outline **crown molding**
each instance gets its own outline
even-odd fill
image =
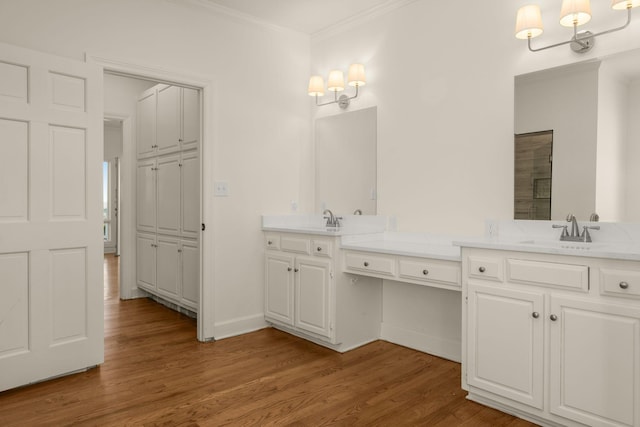
[[[387,0],[386,2],[355,15],[330,25],[323,29],[315,32],[311,34],[311,41],[317,41],[322,40],[339,34],[347,30],[356,25],[358,25],[406,6],[420,0]]]

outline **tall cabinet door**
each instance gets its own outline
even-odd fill
[[[137,285],[147,289],[155,290],[156,286],[156,248],[155,235],[142,233],[138,233],[136,241],[136,259],[137,281]]]
[[[588,425],[609,426],[640,426],[640,310],[636,307],[612,305],[552,296],[550,312],[556,320],[550,322],[550,412]]]
[[[180,96],[181,88],[176,86],[159,86],[157,92],[157,122],[156,127],[157,131],[156,140],[158,155],[179,151],[180,147]]]
[[[293,277],[293,273],[294,257],[281,254],[265,254],[265,275],[266,279],[265,300],[265,317],[279,321],[289,325],[293,325],[293,300],[294,296]]]
[[[182,131],[181,142],[183,150],[198,148],[200,136],[200,108],[199,91],[194,89],[184,88],[182,90]]]
[[[181,230],[183,237],[187,237],[197,239],[200,233],[200,170],[198,151],[192,151],[187,153],[183,153],[181,163],[181,187],[182,201]]]
[[[151,232],[156,232],[156,161],[152,159],[138,161],[137,166],[136,194],[137,214],[137,227],[138,231]]]
[[[324,260],[319,260],[311,258],[299,257],[296,261],[295,270],[296,274],[295,283],[295,326],[301,329],[323,336],[330,337],[330,317],[329,306],[331,277],[331,265],[330,261]]]
[[[143,157],[155,154],[156,134],[156,95],[155,88],[151,88],[142,95],[137,104],[137,141],[136,141],[138,157]]]
[[[467,376],[468,384],[534,407],[542,409],[543,404],[544,298],[542,294],[469,283],[468,288],[468,361]]]
[[[157,232],[167,234],[178,235],[180,230],[180,182],[181,178],[180,165],[180,155],[172,155],[158,158],[157,167]]]

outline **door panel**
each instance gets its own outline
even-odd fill
[[[178,235],[180,228],[180,179],[181,175],[180,166],[180,159],[178,155],[159,158],[157,162],[157,208],[156,212],[157,218],[157,232],[167,234]]]
[[[302,258],[297,259],[296,267],[297,273],[295,285],[295,326],[310,332],[318,334],[323,336],[330,337],[329,312],[329,298],[331,265],[330,261]]]
[[[102,145],[102,69],[96,66],[44,54],[0,43],[0,176],[0,332],[0,391],[97,365],[103,362],[103,314],[101,178]]]
[[[197,242],[183,241],[182,244],[182,301],[196,311],[198,309],[199,293],[199,274],[200,270],[199,265],[199,250]]]
[[[156,163],[154,159],[148,159],[137,162],[136,192],[136,198],[137,208],[136,212],[137,220],[137,229],[141,231],[152,232],[156,232],[156,202],[157,198],[156,187]]]
[[[180,150],[180,87],[176,86],[168,86],[163,88],[159,88],[157,92],[157,120],[156,124],[157,128],[156,142],[158,154],[168,153]]]
[[[182,177],[181,181],[182,191],[182,201],[181,230],[183,236],[198,239],[200,232],[200,172],[199,174],[200,166],[198,151],[194,151],[182,155],[181,170]]]
[[[266,278],[265,305],[265,316],[289,325],[293,325],[293,302],[294,294],[292,273],[294,261],[293,257],[285,255],[267,254],[265,258]]]
[[[179,242],[175,239],[159,236],[157,238],[157,289],[159,293],[172,299],[177,300],[178,296],[179,274]]]

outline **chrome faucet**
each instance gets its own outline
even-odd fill
[[[576,217],[571,213],[567,215],[566,221],[571,223],[571,233],[568,232],[568,225],[561,225],[553,224],[552,227],[555,228],[562,228],[563,230],[560,237],[560,241],[587,242],[592,242],[589,230],[599,230],[601,226],[590,226],[584,225],[582,233],[580,233],[579,228]]]
[[[356,209],[353,214],[354,215],[361,215],[363,214],[361,209]]]
[[[341,226],[340,221],[342,218],[334,215],[331,210],[327,209],[325,209],[323,213],[324,219],[328,220],[326,221],[326,227],[339,227]],[[328,215],[329,216],[324,216],[324,215]]]

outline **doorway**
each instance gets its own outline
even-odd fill
[[[514,219],[537,220],[551,220],[551,209],[553,134],[553,130],[515,135],[514,164]]]

